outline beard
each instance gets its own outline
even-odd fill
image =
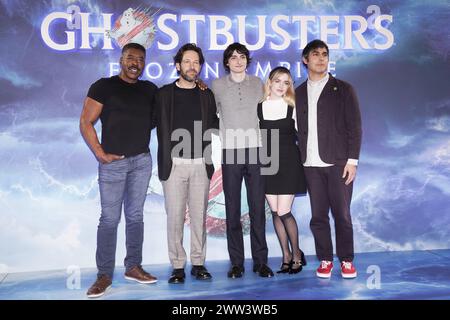
[[[198,74],[197,71],[190,69],[192,70],[187,70],[186,72],[180,71],[180,76],[185,80],[189,82],[194,82],[197,78]],[[188,71],[189,72],[191,71],[195,72],[195,75],[191,77],[191,76],[188,75]]]

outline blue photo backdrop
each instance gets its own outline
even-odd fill
[[[206,58],[202,76],[206,83],[225,74],[222,64],[222,51],[233,41],[247,43],[254,59],[247,72],[265,79],[270,69],[281,64],[290,68],[297,86],[307,78],[300,62],[301,50],[308,41],[319,37],[331,44],[330,72],[354,85],[359,97],[363,123],[363,142],[352,206],[356,252],[450,248],[450,41],[448,27],[450,13],[448,1],[290,1],[184,1],[176,0],[160,1],[15,1],[1,0],[0,5],[0,202],[0,272],[59,269],[72,265],[83,267],[95,267],[96,232],[100,210],[97,180],[97,162],[79,134],[78,122],[83,102],[90,84],[100,78],[117,74],[120,49],[116,41],[105,35],[128,8],[147,13],[151,18],[153,36],[147,52],[147,68],[143,76],[160,86],[174,80],[173,56],[181,45],[187,42],[196,42],[204,51]],[[168,263],[164,201],[154,162],[153,174],[145,207],[145,227],[144,264]],[[228,259],[224,235],[224,210],[220,179],[215,179],[208,212],[208,259]],[[308,197],[297,197],[293,206],[300,228],[300,245],[307,254],[314,254],[314,243],[309,229],[310,209]],[[277,238],[268,219],[267,238],[270,256],[281,256]],[[119,229],[117,264],[121,264],[124,257],[124,232],[123,223]],[[219,163],[219,141],[214,141],[214,162]],[[156,160],[156,137],[153,131],[151,145],[152,157]],[[243,224],[247,227],[247,206],[243,200]],[[250,255],[249,238],[245,236],[246,254]],[[184,239],[189,242],[189,231]]]

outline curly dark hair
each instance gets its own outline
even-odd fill
[[[203,65],[205,61],[202,51],[202,49],[195,44],[193,43],[186,43],[178,50],[177,54],[173,57],[175,65],[177,63],[181,63],[183,56],[186,51],[193,51],[198,52],[200,65]]]
[[[235,42],[235,43],[230,44],[225,50],[223,54],[223,65],[226,71],[230,73],[230,69],[228,65],[228,62],[234,51],[235,51],[240,54],[244,54],[246,56],[247,62],[247,68],[251,61],[250,54],[250,53],[246,46],[240,43]]]

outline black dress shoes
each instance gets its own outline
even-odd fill
[[[172,274],[168,281],[168,283],[175,284],[179,284],[184,283],[185,279],[185,274],[184,269],[173,269]]]
[[[253,268],[253,272],[255,272],[261,277],[273,277],[274,275],[272,270],[265,264],[255,264]]]
[[[191,270],[191,275],[196,276],[194,277],[198,280],[207,280],[212,278],[211,274],[208,271],[205,267],[201,265],[202,266],[193,266]]]
[[[243,266],[233,265],[230,270],[229,270],[227,275],[229,279],[230,278],[238,278],[242,277],[244,272],[244,268]]]

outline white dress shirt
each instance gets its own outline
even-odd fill
[[[318,139],[317,120],[317,104],[320,96],[325,86],[329,79],[329,74],[327,73],[325,77],[316,81],[312,81],[309,77],[307,83],[308,105],[308,130],[307,145],[306,160],[303,166],[310,167],[328,167],[334,165],[326,163],[320,158],[319,151]],[[347,164],[358,165],[358,159],[348,159]]]

